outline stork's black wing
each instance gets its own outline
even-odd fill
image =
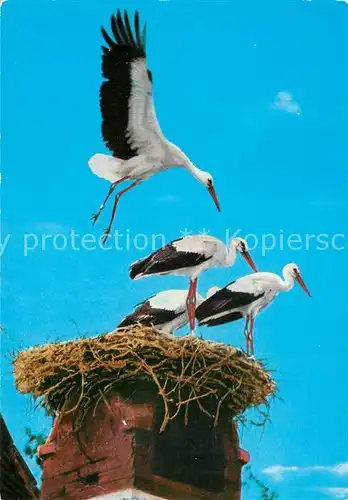
[[[157,309],[150,306],[149,300],[146,300],[136,308],[134,312],[126,317],[120,324],[119,327],[125,327],[133,325],[140,323],[145,326],[154,326],[169,322],[175,319],[179,315],[173,311],[164,309]]]
[[[130,269],[130,277],[133,279],[139,277],[140,275],[163,274],[173,271],[190,267],[193,267],[206,261],[212,258],[208,257],[201,253],[178,251],[172,243],[176,243],[173,241],[161,249],[155,252],[148,257],[133,264]]]
[[[102,27],[102,34],[107,45],[102,47],[103,52],[102,59],[102,73],[105,80],[100,87],[100,103],[102,118],[102,133],[104,141],[115,157],[122,159],[128,159],[137,154],[138,150],[137,144],[141,141],[137,134],[137,130],[129,131],[130,113],[134,112],[130,103],[132,87],[134,83],[134,69],[132,63],[139,60],[143,62],[145,76],[141,74],[137,84],[144,87],[141,91],[143,102],[138,98],[137,102],[143,113],[145,108],[145,98],[148,99],[149,88],[152,80],[151,74],[146,68],[145,61],[146,23],[141,31],[139,13],[135,12],[133,29],[128,14],[126,10],[123,15],[119,12],[111,17],[111,35]],[[139,133],[143,132],[139,127]]]
[[[227,320],[222,322],[230,322],[242,316],[234,314],[239,309],[252,303],[256,300],[264,295],[264,292],[255,294],[233,289],[236,282],[232,282],[227,286],[219,290],[213,295],[204,301],[196,310],[196,317],[200,323],[211,321],[218,314],[221,320],[221,315],[231,315],[231,318],[224,318]],[[221,322],[215,324],[220,324]]]

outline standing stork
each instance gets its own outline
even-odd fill
[[[253,270],[257,271],[256,267],[249,253],[246,242],[241,238],[233,238],[228,249],[222,241],[214,237],[206,235],[192,235],[173,241],[144,259],[138,261],[132,264],[130,268],[130,277],[133,279],[138,279],[149,276],[158,275],[180,275],[188,276],[190,280],[190,285],[186,300],[187,309],[191,330],[193,333],[195,322],[196,298],[196,293],[198,276],[208,268],[217,267],[231,267],[234,263],[238,252],[243,256]]]
[[[116,194],[110,222],[102,241],[105,242],[110,232],[120,197],[125,193],[153,175],[173,167],[184,167],[200,182],[207,188],[220,212],[220,207],[210,174],[197,168],[179,148],[165,138],[158,123],[154,107],[152,87],[152,74],[147,67],[145,46],[146,42],[146,23],[141,31],[139,13],[135,12],[133,30],[126,10],[123,16],[119,10],[111,19],[112,38],[102,27],[102,34],[107,45],[102,47],[102,74],[105,79],[100,88],[100,103],[102,118],[102,137],[113,155],[96,154],[89,159],[89,166],[94,174],[109,181],[111,186],[105,199],[96,214],[92,215],[93,223],[96,222],[117,185],[125,181],[133,181],[130,185]]]
[[[244,317],[246,321],[244,331],[246,339],[246,346],[247,354],[254,354],[254,343],[253,339],[254,321],[258,313],[271,304],[277,295],[282,291],[287,292],[293,288],[295,280],[299,283],[307,295],[312,297],[302,278],[298,266],[293,263],[289,263],[283,269],[283,279],[279,276],[273,273],[265,272],[254,273],[243,277],[231,283],[218,291],[203,302],[196,310],[196,317],[201,325],[212,326],[219,325],[235,321]]]
[[[174,334],[179,329],[185,326],[189,321],[186,304],[187,290],[166,290],[160,292],[137,305],[134,311],[123,319],[118,328],[128,327],[132,325],[141,324],[145,326],[152,326],[165,333]],[[207,294],[207,298],[217,291],[218,287],[212,287]],[[204,299],[197,292],[196,299],[198,305],[202,303]]]

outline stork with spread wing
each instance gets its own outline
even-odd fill
[[[147,65],[146,56],[146,23],[141,30],[139,12],[135,12],[133,29],[127,11],[122,15],[119,10],[111,19],[112,36],[102,27],[102,34],[107,46],[103,46],[102,65],[103,82],[100,91],[100,103],[102,118],[102,137],[113,155],[95,154],[89,161],[89,165],[94,174],[109,181],[111,186],[105,199],[98,211],[92,218],[95,223],[117,185],[125,181],[131,181],[130,185],[116,194],[110,222],[104,236],[104,243],[110,233],[118,202],[122,195],[156,173],[175,167],[184,167],[200,182],[207,188],[220,212],[220,207],[210,174],[197,168],[179,148],[165,138],[158,123],[153,102],[152,75]]]

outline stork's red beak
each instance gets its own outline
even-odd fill
[[[208,186],[208,190],[219,212],[221,212],[221,208],[219,202],[214,188],[212,184]]]
[[[241,254],[246,261],[253,270],[254,272],[258,272],[257,268],[251,256],[248,251],[244,250],[246,251],[242,251]]]
[[[310,298],[311,296],[311,294],[308,289],[303,279],[298,271],[295,271],[295,278],[297,282],[298,282],[301,287]]]

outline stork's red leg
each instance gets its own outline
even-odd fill
[[[196,301],[197,279],[198,278],[195,279],[190,281],[190,285],[186,301],[187,309],[189,320],[190,325],[191,333],[194,333],[195,323]]]
[[[254,341],[253,337],[254,325],[254,317],[251,316],[250,321],[250,334],[249,338],[250,340],[251,354],[254,355]]]
[[[102,242],[104,245],[111,231],[112,226],[116,211],[117,206],[120,198],[123,194],[130,190],[139,184],[139,181],[135,181],[129,186],[118,193],[116,194],[112,212],[111,218],[108,226],[104,233],[104,235]]]
[[[197,282],[197,277],[193,282],[192,298],[191,303],[191,311],[192,325],[191,330],[194,331],[195,326],[195,322],[196,304],[196,300]]]
[[[190,309],[190,304],[192,289],[192,282],[190,279],[190,284],[188,292],[186,299],[186,305],[189,321],[191,326]]]
[[[113,183],[112,184],[105,199],[101,205],[100,206],[98,210],[95,214],[93,214],[91,218],[93,222],[93,226],[95,224],[101,213],[105,207],[106,204],[108,200],[112,194],[116,186],[125,181],[129,179],[128,177],[125,177]]]
[[[250,319],[249,316],[246,316],[246,319],[244,333],[246,341],[246,352],[248,356],[249,354],[249,323]]]

